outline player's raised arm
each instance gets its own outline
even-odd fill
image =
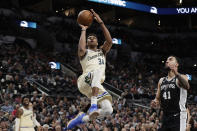
[[[103,50],[105,54],[111,49],[112,45],[112,39],[110,33],[106,27],[104,23],[100,17],[97,13],[96,14],[92,8],[91,11],[95,19],[101,26],[102,31],[103,31],[104,36],[106,40],[103,45],[102,47],[102,51]]]
[[[187,76],[185,75],[178,74],[176,75],[178,79],[178,85],[183,88],[186,89],[190,89],[190,87]]]
[[[178,86],[184,88],[185,89],[189,89],[190,87],[188,80],[188,77],[185,75],[180,74],[178,71],[178,67],[177,67],[174,65],[170,65],[170,69],[172,70],[172,73],[173,71],[176,76],[178,80]]]
[[[78,46],[78,56],[80,60],[85,56],[86,52],[86,30],[88,27],[89,26],[80,25],[81,29],[81,34]]]

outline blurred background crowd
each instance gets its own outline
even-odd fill
[[[60,58],[57,53],[44,53],[36,49],[31,49],[26,45],[13,43],[11,47],[1,46],[0,82],[1,86],[1,98],[0,96],[1,108],[0,112],[1,120],[1,129],[4,130],[12,131],[13,128],[16,110],[21,106],[21,97],[25,95],[29,95],[30,101],[33,105],[34,112],[37,119],[44,128],[46,130],[63,130],[69,120],[75,117],[79,112],[84,110],[84,108],[90,101],[79,93],[76,83],[77,81],[77,77],[68,75],[61,70],[55,69],[51,69],[50,61],[57,61],[64,63],[65,58],[75,71],[80,72],[81,68],[78,68],[78,62],[77,57],[72,56],[77,60],[73,59],[62,53]],[[140,61],[133,62],[135,61],[119,65],[118,63],[122,63],[125,62],[120,60],[116,61],[108,61],[106,73],[106,82],[121,92],[120,97],[116,98],[114,95],[113,108],[114,110],[112,115],[102,120],[96,120],[76,128],[73,130],[95,131],[93,130],[117,131],[121,130],[122,131],[126,130],[135,131],[157,131],[161,126],[162,111],[151,109],[149,105],[151,100],[155,98],[155,94],[157,89],[157,83],[159,79],[164,73],[162,70],[162,64],[154,65],[149,65],[148,62],[143,62],[143,56],[138,56]],[[196,122],[197,118],[196,95],[189,90],[188,101],[188,108],[190,111],[192,128],[197,129],[197,124]],[[157,71],[150,70],[157,68]],[[49,90],[45,90],[46,87]]]

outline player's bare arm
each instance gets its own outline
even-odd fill
[[[185,89],[189,89],[190,87],[187,76],[185,75],[180,74],[178,71],[177,67],[175,66],[170,66],[171,70],[173,71],[176,76],[178,80],[178,86],[184,88]]]
[[[81,34],[78,46],[78,56],[80,60],[85,56],[86,52],[86,30],[88,27],[89,26],[80,25],[81,29]]]
[[[96,14],[92,8],[91,11],[95,19],[101,26],[102,31],[103,31],[104,36],[106,40],[103,45],[102,48],[102,49],[104,52],[105,55],[111,48],[112,46],[112,39],[110,34],[104,23],[100,17],[97,13]]]
[[[187,118],[188,116],[187,122],[187,126],[186,131],[190,131],[191,127],[190,121],[191,119],[191,117],[189,109],[187,107],[187,116],[188,114]]]
[[[185,89],[189,89],[190,87],[187,76],[186,75],[182,75],[179,73],[176,75],[178,79],[178,85],[183,88]]]
[[[159,106],[160,102],[160,97],[161,87],[160,87],[163,80],[163,78],[160,78],[159,82],[158,83],[158,87],[155,99],[151,102],[151,107],[155,108]]]

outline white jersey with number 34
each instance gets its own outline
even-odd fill
[[[96,69],[100,69],[98,70],[101,71],[103,75],[102,76],[101,82],[102,80],[102,83],[105,79],[105,73],[106,63],[106,59],[104,54],[102,50],[100,49],[96,50],[98,51],[92,51],[94,50],[87,49],[86,55],[85,56],[80,62],[83,70],[83,74],[90,72]]]

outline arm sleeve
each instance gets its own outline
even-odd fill
[[[17,118],[15,120],[15,130],[13,131],[19,131],[20,120],[21,119]]]

